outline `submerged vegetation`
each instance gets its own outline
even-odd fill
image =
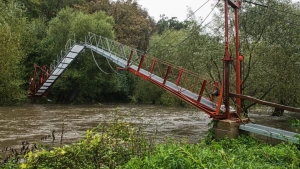
[[[76,168],[101,168],[105,169],[112,168],[126,168],[130,169],[135,168],[147,169],[160,168],[192,169],[197,168],[258,168],[300,168],[300,151],[297,146],[290,143],[283,143],[276,145],[271,145],[263,143],[249,136],[242,136],[237,139],[224,139],[217,142],[213,140],[207,142],[203,141],[196,144],[186,144],[185,140],[179,141],[167,141],[164,143],[155,143],[155,140],[142,132],[142,127],[121,121],[116,121],[108,123],[102,123],[96,128],[86,131],[85,137],[78,142],[60,147],[48,148],[40,148],[40,150],[33,152],[31,151],[26,154],[22,162],[18,162],[13,158],[7,163],[3,164],[2,168],[8,169],[11,168],[29,169]]]

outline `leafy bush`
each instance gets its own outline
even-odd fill
[[[150,169],[155,168],[170,168],[174,169],[201,168],[262,168],[260,169],[271,168],[300,168],[300,152],[295,145],[289,144],[281,144],[274,146],[262,143],[253,138],[244,136],[237,139],[224,139],[219,142],[213,142],[209,145],[204,143],[196,144],[181,144],[177,143],[161,144],[157,146],[150,156],[146,156],[142,160],[138,158],[134,158],[122,167],[127,169],[136,168]]]
[[[29,152],[25,157],[25,162],[19,165],[13,165],[13,160],[5,165],[4,168],[25,168],[32,169],[30,168],[39,169],[62,168],[115,168],[128,162],[132,158],[139,158],[144,157],[148,149],[145,138],[140,129],[128,123],[118,122],[111,123],[103,123],[93,129],[86,132],[85,138],[78,143],[67,146],[54,148],[49,151],[45,149],[35,153]]]
[[[174,141],[156,145],[154,148],[148,143],[140,128],[128,123],[121,122],[116,120],[110,123],[102,123],[97,127],[86,132],[85,138],[76,143],[69,146],[60,147],[49,150],[43,149],[35,153],[30,152],[26,155],[22,164],[17,164],[14,159],[5,164],[4,168],[8,169],[13,168],[29,169],[76,168],[103,168],[131,169],[135,168],[150,169],[157,168],[180,169],[209,168],[215,169],[222,168],[256,168],[260,169],[271,168],[300,168],[300,152],[296,145],[284,143],[275,146],[260,142],[254,138],[247,136],[241,136],[237,139],[224,139],[217,142],[211,139],[207,144],[206,141],[196,144],[189,144]]]

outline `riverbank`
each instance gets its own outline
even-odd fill
[[[300,151],[295,145],[288,143],[284,143],[274,146],[260,142],[255,139],[250,137],[242,136],[237,139],[224,139],[217,142],[213,140],[205,140],[195,144],[187,144],[186,140],[176,141],[170,140],[164,143],[154,144],[153,137],[149,137],[142,129],[141,126],[117,120],[112,123],[102,123],[97,127],[87,131],[84,138],[78,142],[71,145],[54,148],[39,148],[39,151],[28,152],[20,163],[17,158],[12,158],[1,168],[19,168],[23,169],[28,168],[93,168],[112,169],[116,168],[121,169],[144,168],[142,169],[163,168],[190,169],[199,168],[211,168],[215,169],[222,168],[300,168]]]

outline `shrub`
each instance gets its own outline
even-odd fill
[[[285,144],[283,143],[275,146],[262,143],[253,138],[244,136],[237,139],[224,139],[219,142],[212,141],[209,145],[204,143],[196,144],[188,144],[170,143],[158,145],[154,151],[150,156],[147,156],[142,159],[134,158],[122,167],[126,169],[137,168],[149,169],[156,168],[184,169],[203,168],[210,168],[214,169],[223,168],[259,168],[263,169],[268,168],[300,168],[300,152],[294,144]]]
[[[32,168],[36,169],[69,168],[75,169],[78,168],[116,168],[128,162],[132,158],[141,158],[147,153],[148,145],[145,138],[141,132],[140,128],[136,127],[129,123],[119,122],[114,122],[110,123],[102,123],[97,127],[86,132],[85,138],[74,144],[55,148],[49,151],[44,149],[35,153],[29,152],[24,159],[25,162],[17,166],[17,164],[13,165],[13,160],[5,165],[4,168],[26,168],[30,169]]]

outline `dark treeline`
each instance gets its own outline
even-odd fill
[[[156,23],[146,10],[134,0],[120,0],[116,1],[104,0],[50,0],[46,1],[38,0],[7,0],[0,2],[0,51],[0,105],[6,105],[18,103],[26,100],[29,77],[32,73],[34,63],[41,65],[49,65],[64,47],[68,39],[84,40],[84,36],[90,32],[113,39],[142,51],[150,49],[149,54],[198,73],[215,81],[221,81],[222,77],[223,39],[223,23],[222,4],[218,7],[221,12],[216,13],[212,22],[208,25],[201,24],[201,20],[193,16],[182,22],[164,15]],[[298,81],[300,74],[300,24],[298,18],[300,14],[300,4],[287,0],[259,0],[260,4],[266,4],[270,8],[244,3],[240,12],[240,28],[241,52],[244,57],[242,65],[243,69],[243,94],[290,106],[300,106],[300,85]],[[48,98],[60,103],[126,102],[137,102],[176,105],[183,105],[183,103],[164,91],[124,71],[121,75],[115,73],[111,74],[103,74],[96,66],[88,50],[77,58],[52,88]],[[106,61],[99,58],[99,65],[108,72],[114,72]],[[245,101],[243,108],[246,110],[255,104]],[[232,76],[232,92],[235,89],[234,76]],[[231,42],[234,42],[234,30],[230,34]],[[230,19],[230,28],[234,26],[234,21]],[[234,45],[231,45],[232,56],[234,56]],[[231,73],[235,72],[233,63]]]

